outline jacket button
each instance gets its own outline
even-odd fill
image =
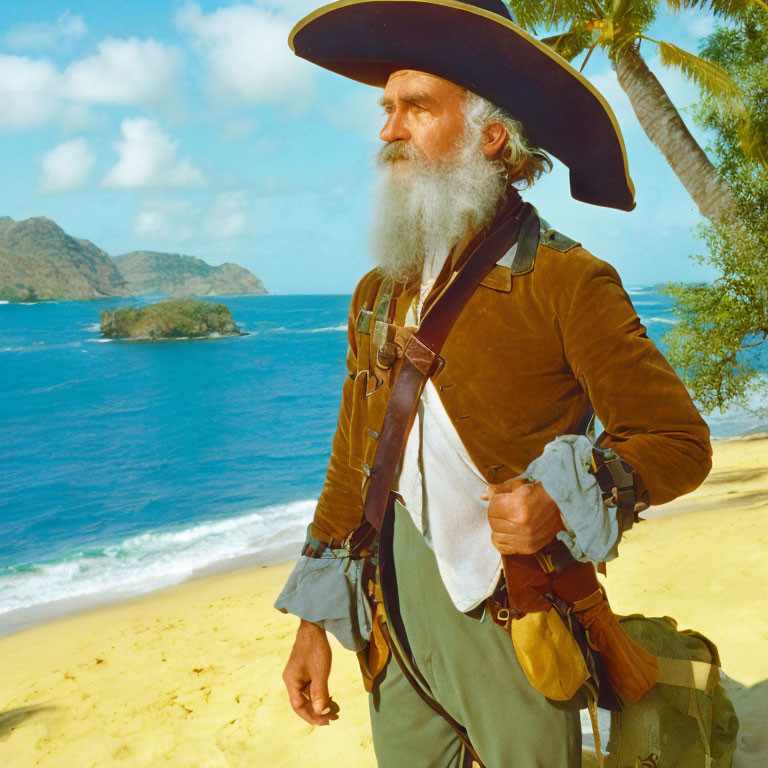
[[[387,341],[380,346],[377,351],[377,362],[380,367],[386,369],[392,367],[398,358],[398,347],[393,341]]]

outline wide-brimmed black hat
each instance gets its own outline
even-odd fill
[[[391,72],[407,69],[437,75],[484,97],[503,108],[522,123],[529,143],[550,153],[569,168],[571,195],[579,201],[625,210],[634,209],[634,187],[629,176],[625,146],[614,113],[594,86],[551,48],[532,37],[513,22],[502,0],[341,0],[322,7],[302,19],[291,32],[288,43],[298,56],[339,74],[370,85],[384,87]]]

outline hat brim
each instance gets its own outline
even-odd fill
[[[341,0],[315,10],[296,24],[288,39],[295,54],[322,67],[362,83],[384,88],[390,73],[407,68],[439,76],[483,96],[504,109],[522,123],[529,143],[550,153],[569,168],[571,195],[582,202],[629,211],[635,207],[634,186],[629,175],[626,151],[619,126],[609,105],[592,84],[557,53],[499,14],[453,0]]]

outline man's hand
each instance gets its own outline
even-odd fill
[[[337,719],[338,708],[330,698],[328,690],[328,682],[331,666],[332,654],[324,629],[315,624],[302,620],[300,624],[291,654],[283,673],[283,680],[286,686],[291,706],[298,715],[312,725],[328,725],[331,720]]]
[[[492,533],[492,542],[502,555],[521,554],[533,554],[548,544],[560,530],[564,530],[558,507],[539,482],[534,483],[527,479],[513,478],[499,485],[488,485],[487,491],[480,497],[489,501],[488,515]]]

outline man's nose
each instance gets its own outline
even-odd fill
[[[410,131],[408,129],[403,113],[399,110],[395,110],[388,115],[385,123],[380,133],[380,139],[385,142],[389,143],[395,141],[409,141],[411,137]]]

